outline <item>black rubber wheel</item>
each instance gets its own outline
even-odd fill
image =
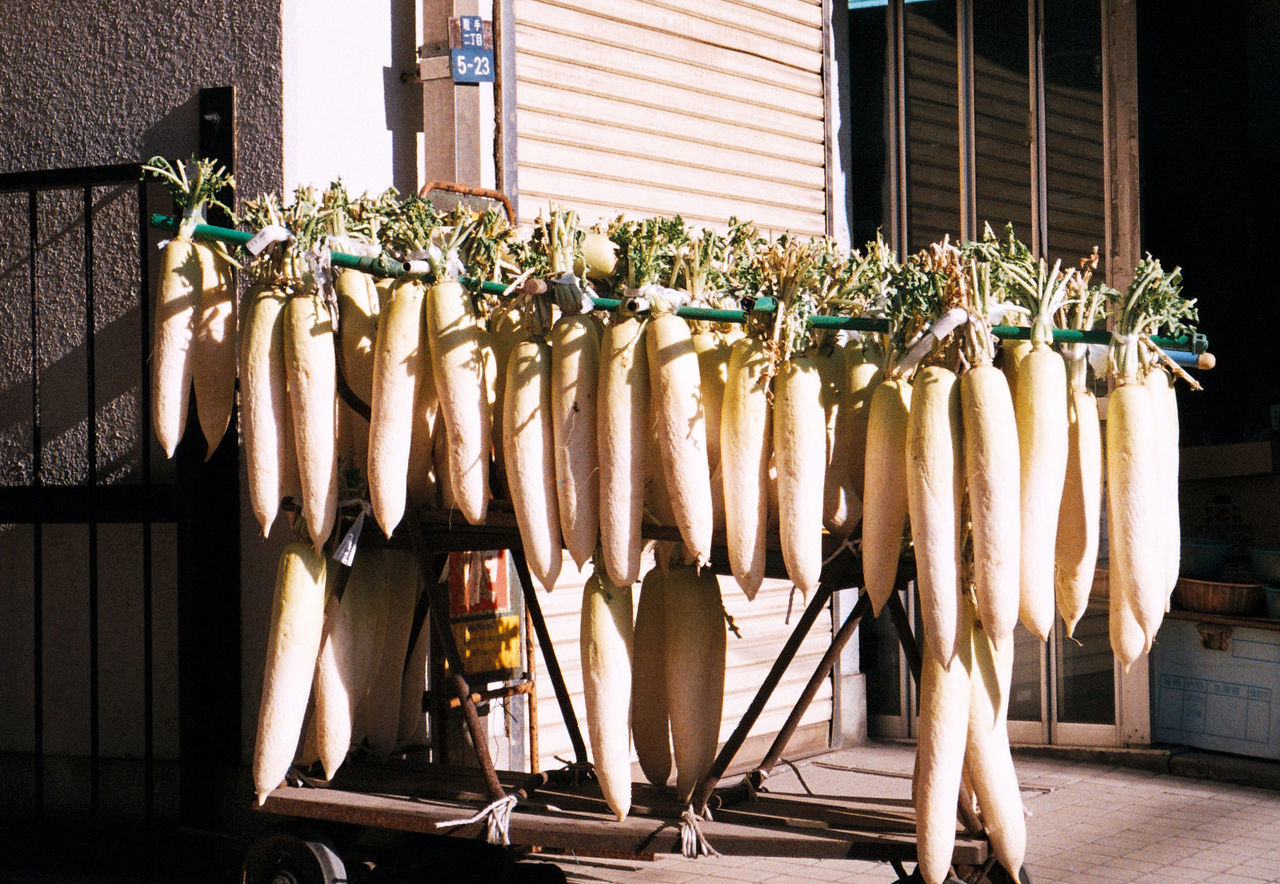
[[[345,884],[348,880],[343,862],[330,844],[322,838],[305,838],[290,834],[280,833],[261,838],[252,843],[246,852],[241,875],[241,884]]]
[[[962,866],[955,869],[962,882],[973,882],[973,884],[1032,884],[1029,874],[1024,866],[1016,880],[998,861],[991,858],[990,867],[983,875],[982,867],[970,866]]]

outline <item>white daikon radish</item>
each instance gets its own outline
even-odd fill
[[[597,416],[601,347],[600,322],[590,314],[562,315],[552,327],[549,337],[551,349],[551,417],[555,457],[556,487],[563,543],[580,569],[596,549],[599,532],[599,460],[597,444]]]
[[[278,568],[271,616],[253,763],[254,784],[259,806],[282,781],[293,760],[300,739],[323,633],[326,601],[326,559],[306,544],[295,542],[285,546]]]
[[[998,646],[1011,641],[1019,610],[1020,506],[1019,479],[1019,456],[1016,421],[1005,375],[988,363],[967,371],[960,380],[966,484],[972,528],[975,591],[979,624]]]
[[[907,433],[907,489],[923,629],[923,644],[932,650],[932,659],[949,669],[957,650],[957,635],[960,599],[960,584],[958,570],[961,504],[963,493],[963,451],[959,383],[955,373],[941,366],[927,366],[918,372],[912,386],[912,400]]]
[[[513,350],[508,367],[504,400],[503,430],[507,480],[527,562],[531,573],[548,591],[553,589],[562,564],[560,524],[555,483],[554,447],[551,420],[551,353],[545,341],[525,340]]]
[[[713,522],[710,479],[698,360],[687,323],[671,312],[653,317],[645,334],[651,391],[651,407],[656,447],[660,456],[665,482],[676,525],[686,546],[700,565],[709,561]]]
[[[1020,457],[1021,526],[1020,543],[1020,620],[1031,634],[1045,642],[1052,631],[1055,611],[1053,561],[1068,453],[1065,362],[1056,351],[1045,345],[1036,345],[1018,364],[1015,409]]]
[[[1068,410],[1068,457],[1055,546],[1055,592],[1058,609],[1068,637],[1072,636],[1074,628],[1086,610],[1095,575],[1099,539],[1102,487],[1102,456],[1101,435],[1096,398],[1085,386],[1084,379],[1078,377],[1072,382]],[[1069,362],[1069,373],[1074,376],[1084,374],[1085,365],[1082,357],[1078,362]]]
[[[639,764],[648,781],[655,785],[666,785],[672,769],[672,750],[666,676],[666,635],[664,590],[666,575],[661,567],[655,566],[646,573],[642,582],[634,622],[633,660],[630,690],[632,735]]]
[[[605,571],[614,583],[627,586],[639,579],[642,548],[641,530],[644,511],[644,487],[646,462],[649,458],[649,389],[647,355],[643,339],[643,323],[635,318],[627,318],[612,324],[604,331],[601,354],[603,363],[599,378],[597,433],[598,458],[600,467],[599,486],[600,537]]]
[[[666,647],[666,685],[676,777],[677,801],[687,803],[699,781],[709,769],[714,759],[723,709],[726,639],[724,612],[718,580],[710,570],[679,564],[669,571],[663,586]]]
[[[630,584],[619,586],[610,581],[598,563],[585,584],[580,617],[580,645],[587,721],[593,767],[606,803],[621,822],[627,815],[631,804],[631,769],[630,760],[633,611]]]
[[[877,617],[894,590],[907,514],[906,457],[906,434],[911,401],[911,387],[904,379],[892,378],[879,384],[873,393],[868,421],[865,473],[864,510],[862,544],[864,583]]]
[[[770,358],[764,342],[754,338],[743,338],[733,345],[728,370],[721,421],[721,469],[725,500],[726,542],[731,572],[748,599],[754,599],[764,577],[768,512],[768,467],[772,445],[771,413],[768,386]]]
[[[822,572],[822,507],[826,443],[825,418],[820,399],[821,379],[813,360],[805,356],[795,356],[782,364],[774,381],[773,451],[777,468],[780,544],[787,575],[807,598],[817,589]]]

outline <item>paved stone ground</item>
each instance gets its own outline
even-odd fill
[[[1171,754],[1154,751],[1099,761],[1095,752],[1066,758],[1016,753],[1015,761],[1028,814],[1027,868],[1033,884],[1048,882],[1280,882],[1280,764],[1204,753]],[[182,840],[139,849],[120,842],[108,868],[91,858],[97,842],[38,844],[24,834],[0,826],[0,884],[151,884],[236,884],[246,839],[187,832]],[[897,879],[890,865],[874,862],[741,857],[687,859],[665,856],[650,862],[561,858],[555,860],[574,884],[605,882],[815,882],[838,881],[864,884],[889,884]],[[846,794],[902,801],[909,799],[914,745],[898,743],[873,745],[820,755],[777,770],[767,783],[772,792]],[[454,874],[428,880],[465,880]],[[1176,776],[1170,770],[1193,772],[1197,776]],[[1163,772],[1132,767],[1139,762]],[[1226,781],[1243,779],[1253,785],[1239,785]]]
[[[1280,791],[1154,772],[1096,762],[1019,756],[1015,760],[1028,817],[1027,871],[1034,884],[1045,882],[1280,882]],[[887,884],[898,879],[890,865],[875,862],[734,857],[687,859],[664,857],[646,863],[588,859],[556,861],[575,884],[598,882],[812,882],[835,881]],[[803,792],[802,781],[814,792],[909,798],[914,747],[906,744],[881,744],[827,754],[801,762],[792,770],[778,769],[767,785],[774,792]]]

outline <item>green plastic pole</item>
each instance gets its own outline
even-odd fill
[[[335,266],[356,270],[380,277],[397,277],[406,273],[406,265],[387,256],[361,257],[333,251],[330,258]],[[835,315],[816,315],[809,318],[809,323],[813,328],[842,329],[886,333],[891,330],[888,320],[863,317],[847,317]],[[715,322],[746,322],[745,311],[695,307],[682,307],[677,310],[677,315],[688,319]],[[234,245],[245,245],[254,235],[247,232],[206,224],[198,224],[192,234],[199,238],[219,240]],[[1162,349],[1189,351],[1197,354],[1207,352],[1208,340],[1203,334],[1175,338],[1153,337],[1153,342]],[[1067,329],[1054,329],[1054,343],[1111,343],[1111,333],[1106,331],[1083,331]],[[992,327],[993,334],[1002,339],[1030,339],[1030,329],[1025,327],[1001,325]],[[151,220],[153,226],[164,229],[177,229],[179,220],[162,214],[153,214]],[[762,296],[756,300],[752,312],[773,313],[777,307],[775,299]],[[595,309],[614,310],[620,306],[621,300],[609,298],[593,298]],[[503,283],[483,282],[480,287],[485,293],[502,294],[508,289]]]

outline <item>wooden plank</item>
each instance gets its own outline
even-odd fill
[[[566,171],[522,164],[520,172],[522,184],[522,203],[530,199],[536,206],[539,200],[569,203],[603,204],[614,208],[604,217],[611,217],[619,213],[687,214],[726,220],[732,216],[755,221],[758,225],[776,227],[807,235],[824,235],[825,225],[824,215],[799,211],[790,206],[773,204],[762,200],[728,197],[711,193],[692,193],[688,191],[602,179],[584,170]]]
[[[726,123],[700,117],[695,108],[668,108],[656,109],[637,105],[617,96],[576,94],[559,89],[553,84],[523,83],[521,87],[518,111],[519,131],[553,132],[561,120],[586,122],[595,127],[608,127],[642,137],[657,135],[767,159],[776,159],[808,165],[821,165],[822,144],[799,138],[793,133],[778,133],[762,131],[748,124]],[[535,121],[531,117],[546,117]]]
[[[589,168],[592,177],[642,186],[653,185],[681,190],[691,196],[703,195],[790,206],[797,210],[822,214],[825,203],[824,188],[789,183],[785,178],[771,176],[769,165],[764,165],[752,176],[718,172],[639,156],[621,156],[610,152],[534,139],[523,139],[517,153],[522,167],[528,166],[570,173]]]
[[[894,813],[842,812],[840,808],[764,795],[748,807],[725,809],[724,817],[702,822],[703,835],[719,852],[728,855],[911,860],[915,857],[914,827],[904,826]],[[592,810],[596,803],[585,791],[550,788],[530,802],[516,803],[510,818],[510,839],[513,844],[590,853],[677,853],[680,849],[680,826],[668,807],[660,806],[662,818],[633,814],[618,822],[606,809]],[[467,839],[483,837],[485,822],[449,825],[469,818],[480,805],[480,801],[460,801],[327,789],[280,787],[268,797],[262,809],[270,813],[368,827],[431,834],[448,834]],[[960,835],[956,844],[956,862],[980,864],[987,856],[986,841]]]
[[[686,7],[639,0],[616,0],[603,7],[588,0],[562,0],[560,5],[583,13],[582,26],[589,34],[608,29],[615,23],[630,23],[664,34],[678,34],[711,46],[732,47],[745,54],[773,60],[801,70],[820,72],[822,59],[821,31],[792,25],[789,29],[778,17],[759,17],[752,21],[743,21],[741,16],[712,14],[717,7],[723,11],[728,4],[708,2],[697,7],[698,14],[693,14]],[[538,0],[519,0],[516,5],[516,19],[521,19],[523,5]]]
[[[751,10],[758,13],[776,15],[807,26],[821,28],[822,22],[823,0],[728,0],[729,4]]]
[[[697,61],[700,45],[676,39],[668,41],[670,48],[688,50],[671,57],[660,57],[635,48],[610,46],[576,34],[564,34],[522,27],[517,29],[519,54],[517,63],[523,74],[530,59],[540,59],[555,65],[567,63],[584,64],[596,72],[642,78],[653,83],[706,95],[728,97],[781,111],[821,113],[822,84],[818,76],[808,74],[793,87],[744,76],[735,71],[725,71]]]
[[[533,47],[528,42],[536,30],[551,35],[580,35],[597,46],[631,49],[647,57],[682,61],[697,67],[734,74],[746,80],[770,84],[799,91],[821,89],[821,82],[817,73],[744,52],[732,45],[715,45],[686,36],[664,33],[623,21],[610,21],[607,25],[583,31],[583,12],[560,5],[531,0],[523,5],[525,12],[517,26],[516,41],[519,52]]]
[[[520,58],[521,83],[530,82],[587,95],[629,97],[629,103],[641,108],[663,109],[680,108],[717,121],[747,126],[764,131],[793,136],[820,144],[824,136],[821,101],[814,101],[812,108],[802,101],[792,112],[760,107],[746,101],[703,93],[693,86],[672,86],[649,81],[641,76],[596,71],[588,64],[557,62],[532,56]]]
[[[750,176],[767,167],[769,176],[792,184],[810,187],[822,187],[825,179],[820,165],[749,152],[744,148],[734,149],[726,145],[684,137],[684,133],[665,134],[591,120],[553,116],[543,113],[527,113],[521,119],[521,145],[537,140],[575,147],[589,147],[621,157],[645,158],[703,170]]]

